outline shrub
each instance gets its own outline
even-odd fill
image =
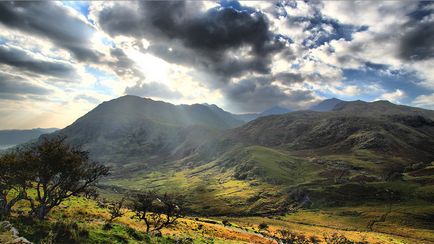
[[[260,223],[258,226],[258,227],[260,230],[264,230],[268,229],[268,224],[267,224],[263,222],[264,223]]]
[[[308,239],[303,235],[299,235],[294,233],[288,230],[282,229],[278,231],[278,235],[277,239],[279,240],[279,243],[288,244],[302,244],[319,243],[318,239],[315,237],[311,237]]]
[[[232,224],[227,220],[223,220],[222,223],[224,226],[232,226]]]
[[[328,244],[365,244],[368,242],[364,241],[360,242],[355,242],[350,240],[346,237],[343,235],[337,233],[333,233],[333,234],[329,236],[325,235],[324,236],[325,242]]]

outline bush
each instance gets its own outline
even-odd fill
[[[278,237],[279,243],[288,244],[302,244],[319,243],[319,241],[315,236],[311,237],[308,239],[303,235],[299,235],[292,232],[291,231],[282,229],[278,231]]]
[[[144,240],[145,239],[144,235],[140,233],[134,229],[130,227],[126,227],[126,232],[127,232],[129,236],[133,237],[135,240],[140,241]]]
[[[222,223],[224,226],[232,226],[232,224],[227,220],[223,220]]]
[[[334,233],[330,236],[328,236],[324,235],[325,242],[328,244],[365,244],[368,242],[364,241],[360,242],[355,242],[350,240],[346,237],[343,235],[335,233]]]
[[[258,227],[260,230],[264,230],[268,229],[268,224],[267,224],[263,222],[264,223],[260,223],[258,226]]]

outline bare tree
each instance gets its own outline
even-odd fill
[[[22,160],[18,152],[11,153],[6,153],[0,157],[0,217],[8,217],[10,214],[12,208],[17,202],[26,198],[26,190],[30,185],[30,171],[27,170],[26,162]]]
[[[145,222],[146,226],[146,232],[148,233],[151,231],[158,231],[165,227],[169,226],[174,224],[178,218],[182,216],[180,207],[178,205],[180,199],[171,194],[167,193],[159,197],[154,191],[149,191],[142,194],[139,194],[135,197],[132,208],[135,213],[134,217],[140,220]]]
[[[399,199],[399,194],[389,189],[385,189],[385,193],[388,201],[386,212],[385,212],[380,216],[368,222],[367,227],[370,231],[373,231],[374,225],[377,224],[375,223],[386,222],[387,217],[391,214],[393,210],[393,203]]]
[[[43,141],[28,149],[25,153],[31,169],[33,173],[33,187],[36,192],[35,196],[27,197],[30,203],[33,214],[40,219],[44,219],[52,208],[59,205],[66,199],[74,195],[85,192],[88,188],[93,186],[101,178],[109,174],[109,168],[98,163],[89,160],[88,152],[82,150],[78,148],[65,143],[65,137],[58,137],[50,139],[43,139]]]
[[[94,187],[90,187],[86,189],[85,189],[83,193],[82,191],[82,196],[86,198],[87,199],[93,200],[97,200],[97,199],[99,196],[99,194],[96,188]]]
[[[121,217],[126,213],[122,210],[124,203],[125,199],[123,198],[119,201],[111,203],[111,204],[107,207],[109,211],[110,217],[108,221],[110,223],[112,223],[114,219]]]

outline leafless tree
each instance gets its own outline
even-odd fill
[[[135,218],[145,222],[146,226],[146,232],[148,233],[151,231],[158,231],[165,227],[169,226],[174,224],[179,217],[181,217],[181,209],[178,205],[180,200],[175,195],[166,193],[166,194],[160,196],[153,191],[149,191],[142,194],[136,195],[133,204],[132,209],[135,213]]]
[[[122,210],[124,206],[124,202],[125,200],[123,197],[122,199],[116,202],[113,202],[107,206],[110,216],[110,217],[108,221],[110,223],[112,223],[114,219],[121,217],[126,213]]]

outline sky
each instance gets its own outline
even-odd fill
[[[0,2],[0,129],[24,129],[40,127],[63,128],[101,103],[125,95],[135,95],[178,104],[206,103],[215,104],[228,111],[235,113],[258,112],[276,105],[296,110],[305,109],[321,100],[334,97],[345,100],[387,100],[399,104],[434,109],[434,2],[400,1],[223,1],[82,1]]]

